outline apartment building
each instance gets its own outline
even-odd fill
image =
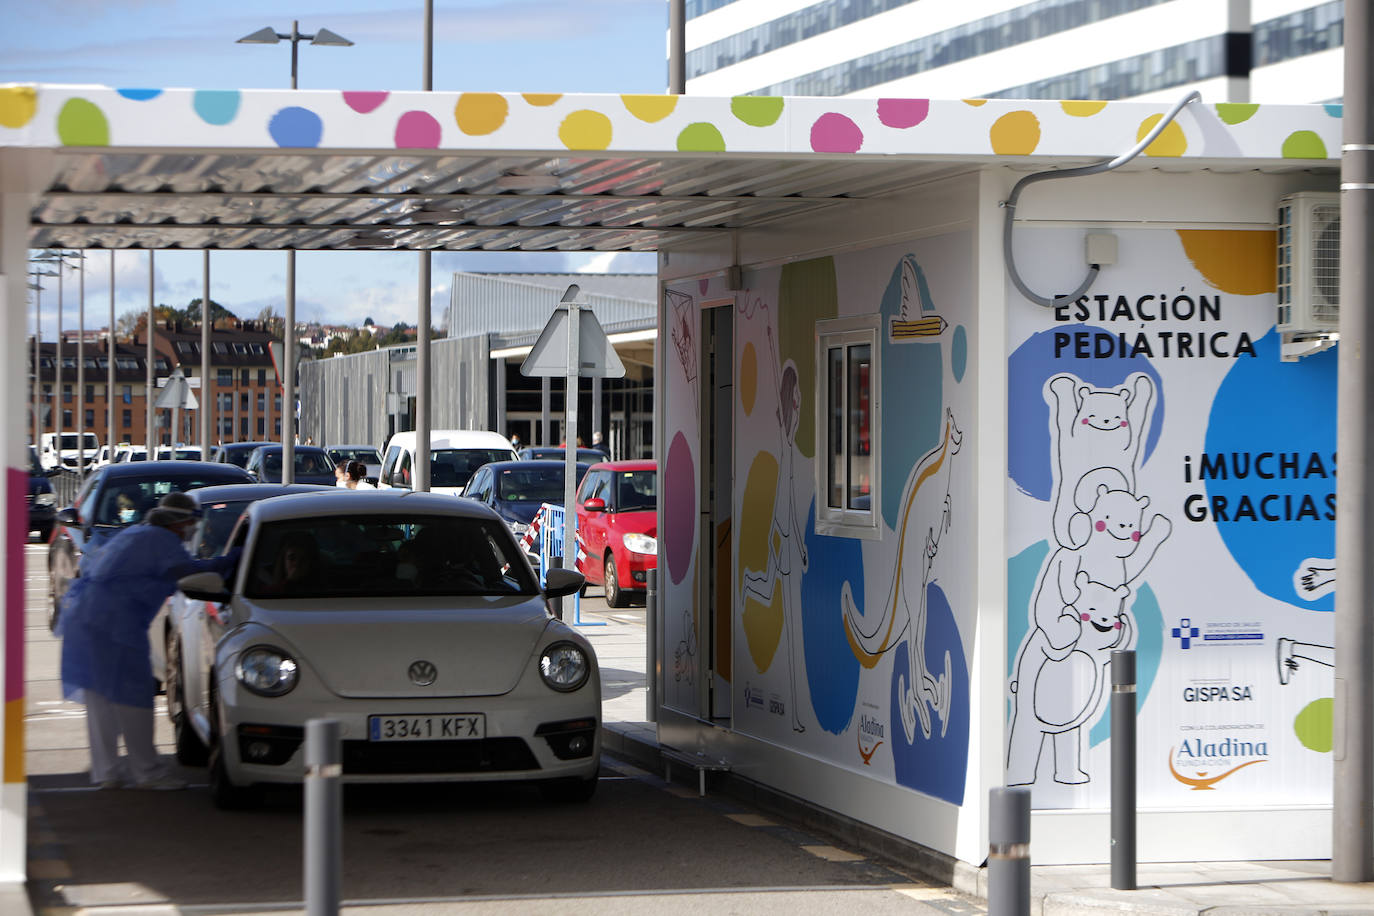
[[[1342,99],[1343,1],[1332,0],[919,0],[686,0],[686,92],[701,95],[859,96],[919,98],[996,98],[1174,100],[1196,88],[1207,102],[1332,103]]]

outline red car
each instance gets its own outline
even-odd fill
[[[646,586],[646,573],[657,566],[657,469],[654,461],[618,461],[593,464],[585,473],[575,498],[577,510],[577,539],[580,549],[576,566],[590,584],[604,584],[606,602],[613,607],[627,606],[630,592],[637,592],[642,600]]]

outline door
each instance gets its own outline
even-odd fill
[[[731,716],[733,590],[731,560],[733,481],[733,335],[734,299],[702,302],[702,318],[700,387],[702,460],[700,526],[701,550],[699,604],[703,629],[698,644],[705,647],[706,676],[702,680],[702,707],[713,721],[729,720]]]

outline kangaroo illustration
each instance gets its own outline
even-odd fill
[[[883,653],[890,651],[906,636],[909,669],[899,680],[902,719],[908,743],[914,740],[918,718],[921,731],[929,739],[932,728],[930,708],[940,716],[942,738],[947,731],[950,702],[950,656],[946,651],[943,672],[936,677],[927,669],[925,657],[926,593],[942,537],[952,523],[952,507],[949,485],[953,456],[959,453],[963,436],[950,409],[946,409],[946,421],[941,443],[919,461],[908,478],[901,503],[901,519],[897,527],[898,539],[897,560],[890,593],[878,619],[866,629],[846,582],[841,593],[845,633],[853,653],[864,667],[874,668]]]
[[[1046,736],[1051,738],[1054,756],[1054,780],[1062,784],[1084,784],[1091,779],[1082,766],[1081,727],[1096,718],[1105,699],[1106,670],[1112,649],[1132,647],[1136,625],[1124,604],[1131,591],[1126,584],[1114,587],[1092,580],[1085,571],[1075,574],[1076,601],[1061,610],[1081,622],[1081,633],[1067,649],[1054,649],[1045,631],[1036,626],[1025,639],[1015,661],[1015,675],[1009,686],[1012,702],[1006,781],[1009,786],[1034,784]]]

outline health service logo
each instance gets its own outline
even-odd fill
[[[1190,767],[1202,764],[1219,764],[1224,766],[1232,755],[1257,757],[1213,775],[1210,770],[1195,770],[1195,776],[1183,775],[1174,765],[1176,748],[1170,748],[1168,763],[1171,774],[1179,782],[1190,787],[1193,791],[1214,790],[1218,783],[1242,769],[1254,764],[1266,762],[1268,755],[1266,742],[1243,742],[1227,738],[1220,742],[1204,742],[1199,739],[1185,740],[1177,756],[1180,762],[1187,760]]]

